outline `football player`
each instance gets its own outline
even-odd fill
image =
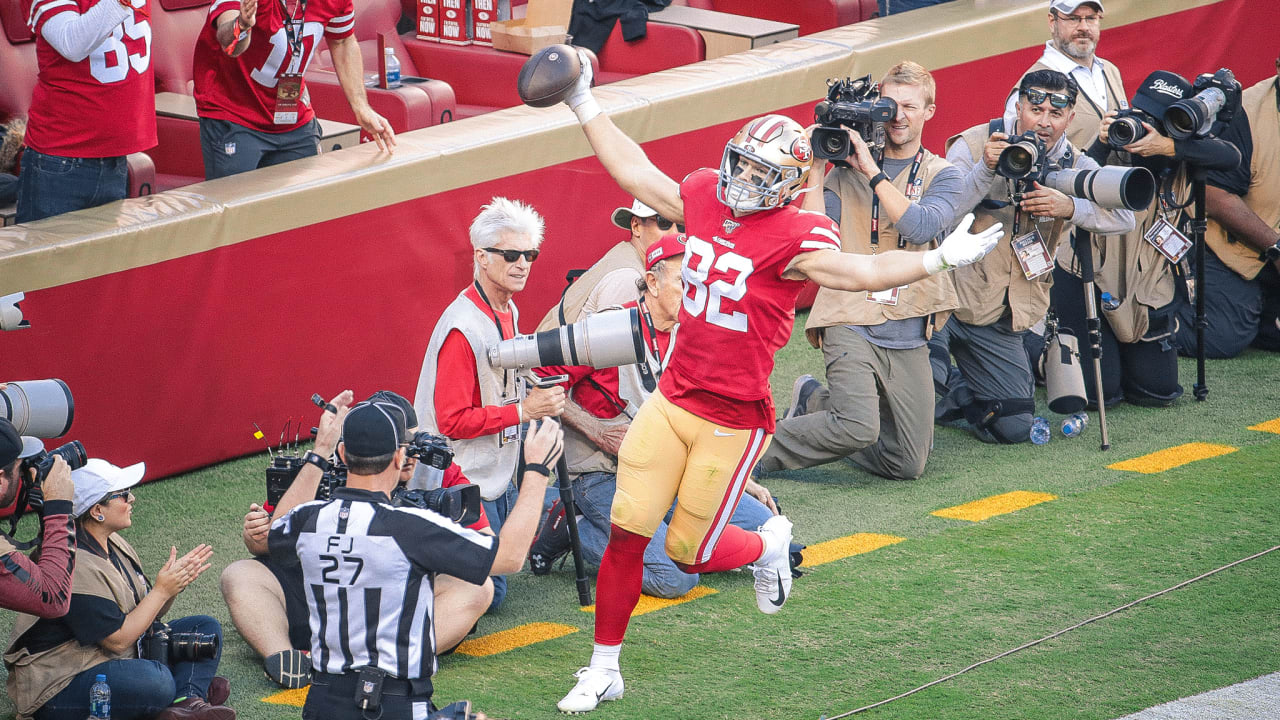
[[[665,550],[687,572],[716,572],[752,563],[758,608],[767,615],[778,612],[792,587],[788,556],[792,523],[782,514],[771,518],[754,533],[728,524],[755,462],[768,446],[776,420],[768,381],[775,352],[789,340],[796,299],[805,279],[843,291],[886,290],[978,260],[996,244],[1001,227],[970,236],[971,215],[937,248],[926,253],[887,252],[872,256],[842,253],[837,226],[825,216],[788,203],[806,188],[813,151],[803,127],[787,117],[772,114],[749,121],[726,145],[719,170],[700,168],[678,183],[653,166],[638,144],[622,133],[602,111],[591,93],[591,64],[584,55],[577,87],[564,101],[574,111],[597,157],[622,189],[688,230],[682,273],[685,289],[680,316],[680,340],[657,389],[637,414],[621,446],[610,538],[599,571],[594,651],[588,666],[578,671],[576,685],[557,705],[562,712],[581,713],[624,695],[618,660],[629,617],[640,595],[644,548],[674,499],[679,500],[670,522]]]

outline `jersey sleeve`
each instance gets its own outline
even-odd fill
[[[32,0],[29,6],[27,21],[28,26],[36,36],[41,36],[44,24],[50,18],[63,13],[70,12],[80,14],[79,7],[75,0]],[[99,0],[105,2],[112,0]]]
[[[239,0],[215,0],[210,7],[208,15],[210,23],[222,13],[231,10],[239,11],[240,5]]]
[[[341,3],[337,15],[327,21],[325,27],[325,35],[328,40],[340,39],[351,36],[354,32],[355,14],[352,0]]]
[[[825,214],[804,210],[798,212],[794,227],[794,233],[798,242],[793,257],[810,251],[831,249],[841,251],[841,243],[838,225]]]

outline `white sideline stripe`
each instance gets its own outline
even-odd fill
[[[1280,673],[1273,673],[1244,682],[1152,707],[1124,717],[1119,720],[1201,720],[1208,717],[1217,720],[1255,720],[1259,718],[1280,717]]]

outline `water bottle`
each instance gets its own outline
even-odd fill
[[[1077,412],[1064,419],[1061,426],[1061,430],[1064,436],[1069,437],[1077,437],[1081,435],[1087,425],[1088,419],[1088,415],[1084,412]]]
[[[105,674],[97,674],[95,683],[91,686],[89,707],[90,711],[89,720],[109,720],[110,714],[111,691],[107,683]]]
[[[395,88],[401,86],[401,65],[394,52],[394,48],[390,47],[385,47],[385,60],[387,88]]]
[[[1106,311],[1114,311],[1121,305],[1120,301],[1116,299],[1108,292],[1103,292],[1101,295],[1101,299],[1102,309]]]
[[[1030,432],[1030,439],[1033,444],[1040,445],[1047,443],[1050,438],[1050,430],[1049,425],[1046,419],[1037,415],[1033,420]]]

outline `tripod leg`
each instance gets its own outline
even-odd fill
[[[567,469],[567,462],[562,454],[557,463],[558,482],[561,500],[564,507],[566,523],[570,538],[571,549],[575,571],[575,578],[580,604],[585,607],[592,604],[592,594],[585,564],[583,557],[576,516],[576,508],[573,496],[572,484]]]
[[[1089,339],[1095,380],[1095,393],[1097,397],[1101,438],[1100,450],[1110,449],[1101,366],[1101,358],[1102,354],[1100,320],[1095,295],[1095,277],[1092,250],[1091,234],[1077,228],[1074,237],[1074,248],[1081,272]]]
[[[1192,391],[1197,401],[1204,401],[1207,397],[1208,392],[1206,376],[1206,356],[1204,336],[1207,326],[1204,279],[1206,217],[1205,182],[1201,173],[1197,173],[1193,180],[1192,187],[1194,207],[1194,216],[1191,223],[1194,249],[1196,259],[1195,280],[1196,295],[1195,302],[1195,326],[1197,346],[1196,356],[1197,380]]]

